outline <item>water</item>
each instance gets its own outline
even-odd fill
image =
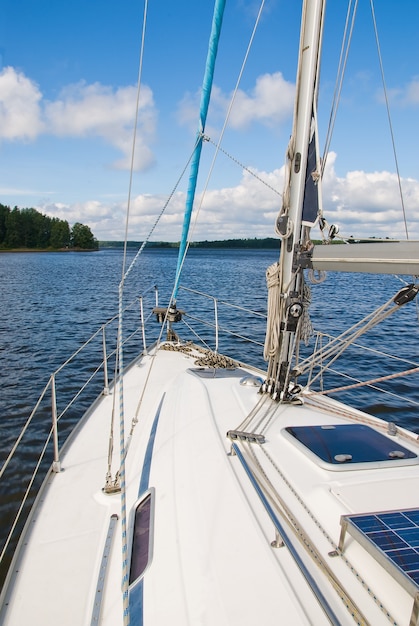
[[[0,253],[0,369],[2,381],[0,399],[0,459],[3,463],[20,429],[33,408],[51,373],[104,323],[116,313],[122,254],[118,251],[102,251],[95,253]],[[182,284],[193,289],[216,295],[219,299],[266,314],[267,291],[265,281],[265,269],[278,259],[274,250],[210,250],[192,249],[184,267]],[[388,276],[339,274],[329,276],[324,283],[312,287],[312,321],[317,330],[337,334],[394,295],[403,285],[396,277]],[[419,375],[400,379],[381,385],[403,397],[386,396],[385,400],[365,388],[355,395],[344,392],[337,397],[369,412],[419,432],[419,405],[408,403],[409,398],[419,403]],[[396,354],[413,362],[419,362],[418,319],[416,305],[411,303],[359,341],[372,348]],[[177,253],[174,249],[144,251],[138,265],[129,276],[126,287],[127,302],[156,282],[160,289],[160,304],[167,303],[175,272]],[[11,520],[13,507],[29,477],[27,466],[50,423],[50,410],[48,406],[13,472],[13,478],[0,492],[0,526],[3,530]],[[352,375],[364,379],[388,374],[412,367],[403,363],[389,365],[383,359],[375,370],[370,357],[361,357],[357,350],[352,348],[340,361]],[[263,318],[245,317],[240,326],[235,320],[237,311],[219,305],[220,326],[234,325],[236,331],[243,335],[253,335],[263,343],[265,324]],[[90,374],[92,360],[100,355],[100,345],[69,369],[69,375],[60,381],[65,402],[77,374]],[[242,340],[235,353],[236,358],[264,367],[261,345],[250,347]],[[86,398],[67,412],[68,426],[64,428],[64,437],[95,395]],[[177,307],[198,312],[194,298],[180,290]],[[220,339],[220,351],[228,352],[231,347],[231,337]],[[331,383],[341,385],[346,382],[332,374]],[[208,315],[212,315],[213,301],[207,300]],[[212,333],[208,331],[208,341],[214,346]],[[131,315],[138,321],[137,309]],[[134,350],[142,348],[137,340]],[[95,394],[101,390],[99,382]]]

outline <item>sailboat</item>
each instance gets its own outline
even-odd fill
[[[53,460],[23,528],[1,595],[0,622],[3,626],[103,624],[167,625],[344,624],[400,624],[413,626],[419,624],[419,440],[415,433],[336,401],[314,385],[328,366],[366,330],[413,301],[419,289],[414,279],[376,311],[338,337],[317,345],[310,357],[299,349],[309,325],[306,273],[330,270],[419,275],[418,243],[414,242],[313,246],[310,230],[317,224],[326,227],[320,204],[322,165],[318,157],[317,100],[325,0],[303,0],[294,125],[288,151],[288,174],[276,228],[281,240],[279,261],[268,268],[269,301],[265,350],[267,370],[240,362],[194,342],[183,340],[177,328],[187,307],[178,295],[178,281],[187,245],[181,246],[176,283],[170,303],[153,302],[152,310],[165,334],[149,346],[146,337],[146,314],[142,314],[143,351],[125,367],[121,313],[119,319],[116,375],[109,383],[106,352],[100,365],[105,374],[104,390],[83,416],[61,450],[58,444],[58,422],[54,409],[51,435]],[[210,51],[218,39],[224,2],[216,0]],[[192,166],[197,166],[206,122],[203,114]],[[54,378],[48,388],[55,400]],[[337,231],[329,227],[329,241]],[[208,80],[204,100],[211,92]]]

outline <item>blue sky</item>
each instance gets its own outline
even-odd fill
[[[142,19],[142,2],[98,0],[63,2],[52,0],[3,0],[0,27],[0,203],[34,208],[53,216],[88,224],[98,239],[122,239],[128,191],[130,157]],[[281,198],[259,179],[282,192],[284,156],[291,128],[301,5],[295,0],[267,0],[222,147],[239,162],[257,174],[257,179],[226,156],[219,156],[193,236],[194,240],[271,236]],[[135,173],[133,178],[130,239],[143,240],[163,207],[192,151],[197,121],[198,105],[212,15],[212,0],[149,0]],[[338,224],[343,235],[405,237],[396,172],[381,85],[369,0],[359,0],[359,9],[336,126],[324,182],[325,215],[329,222]],[[415,0],[400,0],[391,10],[389,2],[377,2],[376,13],[410,237],[419,239],[419,160],[417,147],[419,131],[419,3]],[[260,4],[252,0],[227,0],[207,133],[216,142]],[[328,0],[320,99],[320,131],[326,131],[346,10],[343,2]],[[187,180],[185,176],[152,238],[156,240],[179,240]],[[205,144],[200,185],[204,184],[213,153],[212,144]]]

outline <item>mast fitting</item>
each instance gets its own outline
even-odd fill
[[[310,249],[303,249],[301,245],[295,245],[295,251],[293,261],[293,272],[297,271],[298,268],[303,269],[312,269],[312,262],[313,246],[310,247]]]
[[[402,288],[396,295],[393,300],[396,305],[401,306],[411,301],[415,298],[419,291],[419,286],[412,283]]]

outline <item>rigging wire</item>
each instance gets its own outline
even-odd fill
[[[135,158],[135,153],[137,133],[137,128],[139,116],[140,100],[142,80],[142,73],[144,53],[146,26],[148,7],[148,0],[144,0],[144,7],[142,33],[140,49],[139,66],[137,81],[137,89],[133,137],[131,152],[130,172],[129,179],[126,218],[125,224],[124,245],[122,272],[122,276],[121,281],[124,282],[125,276],[126,257],[127,249],[128,231],[130,215],[132,190],[133,179]]]
[[[348,57],[358,6],[358,0],[355,0],[354,4],[349,0],[348,7],[341,49],[334,92],[333,96],[322,161],[321,175],[323,176],[330,148],[331,141],[336,120],[338,107],[341,95]],[[379,38],[374,6],[374,0],[370,0],[371,13],[379,63],[387,115],[391,139],[393,154],[396,170],[405,232],[407,241],[409,238],[407,219],[396,147],[390,109]]]
[[[217,148],[219,152],[221,152],[240,167],[242,169],[249,173],[253,177],[277,195],[282,197],[283,193],[271,185],[248,167],[241,162],[236,158],[229,153],[218,144],[212,140],[209,136],[205,135],[203,139],[207,141]]]
[[[395,297],[392,298],[375,310],[346,330],[337,337],[333,338],[326,346],[315,350],[313,354],[297,365],[298,374],[300,375],[310,370],[310,386],[315,381],[322,377],[324,371],[326,371],[339,356],[362,335],[369,330],[400,309],[403,304],[397,301]],[[313,367],[319,367],[319,371],[316,375],[312,375]]]
[[[338,110],[348,58],[349,50],[352,38],[355,18],[357,12],[358,0],[355,0],[355,4],[352,8],[352,0],[349,1],[348,7],[339,61],[335,86],[332,103],[328,127],[326,135],[325,144],[322,161],[322,165],[321,176],[323,176],[329,151]]]
[[[121,491],[121,530],[122,552],[122,589],[123,611],[123,626],[129,626],[130,622],[129,599],[129,594],[128,590],[129,584],[128,559],[127,528],[126,493],[125,470],[125,443],[123,377],[124,364],[123,359],[123,330],[122,326],[123,298],[127,249],[128,231],[131,202],[137,129],[139,113],[145,38],[148,8],[148,0],[144,0],[143,20],[138,74],[135,116],[128,193],[123,256],[121,281],[119,287],[118,337],[117,346],[118,381],[120,416],[120,471],[119,475]]]
[[[198,207],[192,224],[191,235],[188,239],[182,256],[178,261],[178,265],[177,274],[180,276],[183,266],[190,244],[197,222],[198,218],[215,164],[223,137],[230,117],[231,112],[239,86],[250,51],[263,9],[266,0],[262,0],[256,20],[239,74],[236,84],[229,106],[216,148],[210,167]],[[161,327],[160,333],[157,342],[159,346],[169,310],[175,300],[175,290],[176,286],[174,286],[166,313],[165,319]],[[154,364],[155,352],[152,358],[151,366],[147,375],[147,379],[136,410],[134,419],[137,419],[140,407],[142,403],[148,379]],[[208,140],[207,136],[198,134],[196,141]],[[189,161],[192,159],[196,146],[195,146]]]
[[[377,48],[384,95],[389,126],[396,169],[403,216],[406,238],[409,239],[409,235],[408,230],[406,214],[400,174],[394,135],[387,90],[385,78],[380,45],[374,7],[374,1],[370,0],[371,11]]]
[[[193,150],[186,164],[163,207],[149,232],[136,254],[125,274],[125,280],[132,270],[154,231],[167,208],[187,169],[194,153],[194,150]],[[111,465],[113,446],[112,448],[113,430],[113,423],[115,406],[112,411],[112,420],[110,436],[110,441],[108,455],[108,462],[107,485],[112,483]],[[124,458],[126,458],[133,430],[133,424],[131,430],[124,447]],[[115,475],[113,482],[114,485],[118,484],[121,468],[120,466]],[[116,364],[114,377],[117,381],[117,366]],[[161,330],[157,343],[160,343],[162,335],[162,331]],[[137,413],[136,416],[133,420],[134,425],[137,417]],[[115,361],[118,362],[118,356]]]
[[[165,212],[173,197],[178,187],[186,172],[195,152],[196,146],[200,138],[197,138],[196,142],[192,151],[184,167],[167,199],[162,208],[150,230],[140,247],[130,265],[126,271],[124,278],[126,279],[129,274],[132,270],[145,247],[149,241],[151,236],[159,223],[161,218]]]
[[[265,0],[261,0],[261,2],[254,26],[250,38],[238,76],[221,131],[218,141],[216,145],[216,150],[212,160],[210,166],[197,209],[187,242],[182,256],[179,260],[178,267],[178,275],[180,276],[183,266],[197,223],[198,219],[209,184],[215,165],[215,164],[231,113],[232,109],[247,62],[256,32],[258,27],[265,3]],[[170,303],[174,301],[175,294],[173,291]]]

